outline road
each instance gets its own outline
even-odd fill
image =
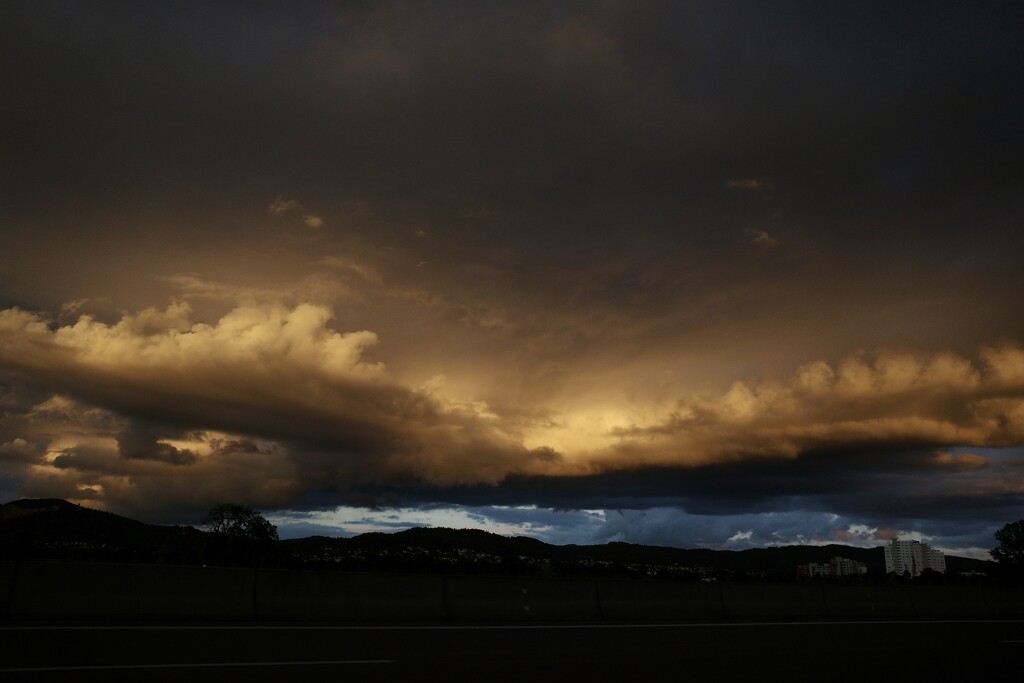
[[[537,681],[727,680],[788,681],[867,681],[895,675],[930,681],[1015,680],[1024,660],[1024,620],[1005,621],[892,621],[660,624],[453,625],[364,626],[313,624],[5,624],[0,627],[0,679],[7,681],[165,681],[200,680],[263,681],[344,679],[357,681],[432,680]]]

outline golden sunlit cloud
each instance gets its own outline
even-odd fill
[[[849,444],[917,443],[938,445],[1003,446],[1024,443],[1024,350],[1011,345],[981,349],[977,363],[954,354],[858,353],[832,364],[817,360],[799,367],[787,381],[735,382],[722,395],[698,394],[650,404],[595,403],[585,395],[526,423],[472,396],[449,395],[449,382],[439,375],[416,389],[392,379],[383,363],[366,358],[378,338],[372,331],[337,332],[329,326],[334,314],[324,305],[239,304],[213,324],[193,321],[190,304],[179,300],[162,309],[149,308],[107,324],[83,315],[75,323],[55,327],[39,315],[17,309],[0,310],[0,363],[60,392],[32,408],[36,417],[64,424],[49,438],[71,456],[58,463],[65,470],[99,447],[93,437],[115,439],[120,457],[194,468],[213,448],[201,430],[218,430],[291,444],[319,444],[338,453],[337,484],[414,479],[441,484],[495,483],[514,473],[564,475],[656,465],[692,466],[755,457],[793,458],[810,449]],[[936,467],[968,471],[984,465],[979,455],[936,455]],[[136,415],[140,409],[151,419],[180,426],[175,432],[125,423],[117,414]]]
[[[0,311],[0,365],[32,376],[45,385],[124,414],[144,414],[163,422],[198,430],[218,429],[336,451],[332,468],[344,483],[410,477],[437,483],[495,482],[512,472],[542,471],[553,462],[549,450],[526,450],[482,401],[462,401],[445,397],[436,381],[417,391],[392,381],[382,363],[365,360],[365,352],[377,342],[370,331],[339,333],[326,326],[333,314],[324,306],[239,305],[214,324],[192,322],[188,303],[176,302],[163,309],[146,309],[108,325],[84,315],[74,324],[51,329],[42,317],[15,309]],[[116,426],[120,456],[190,466],[202,460],[194,449],[175,446],[176,437],[162,438],[159,429],[131,430]],[[84,411],[68,399],[52,398],[45,405]]]
[[[872,357],[856,353],[833,366],[820,360],[801,366],[787,381],[752,383],[737,381],[721,396],[700,395],[680,399],[670,412],[660,419],[616,429],[613,434],[621,440],[600,458],[605,466],[619,466],[623,457],[658,464],[701,464],[721,458],[759,456],[795,457],[808,449],[851,444],[872,445],[891,443],[1005,446],[1024,443],[1024,382],[1018,372],[1024,360],[1024,351],[1015,345],[981,349],[979,365],[950,353],[926,355],[880,353]],[[976,462],[966,454],[955,461],[963,467]]]

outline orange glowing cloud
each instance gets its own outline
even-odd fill
[[[930,466],[952,472],[966,472],[986,466],[983,456],[945,451],[952,446],[995,446],[1024,443],[1024,350],[1011,345],[981,349],[977,362],[954,354],[857,353],[832,364],[820,360],[801,365],[785,381],[735,381],[723,394],[697,394],[627,408],[582,395],[558,407],[538,405],[533,412],[502,409],[448,387],[468,386],[436,377],[416,388],[392,378],[384,363],[369,358],[378,336],[369,330],[336,331],[330,307],[309,303],[290,305],[249,300],[212,323],[197,322],[187,301],[143,310],[108,324],[84,315],[67,325],[55,325],[41,315],[17,309],[0,310],[0,365],[52,396],[10,424],[0,451],[3,460],[34,463],[35,481],[77,483],[106,491],[137,485],[139,480],[172,467],[188,479],[248,457],[251,466],[275,473],[268,499],[286,499],[318,486],[345,487],[362,483],[422,482],[438,486],[499,483],[512,474],[575,475],[656,465],[692,467],[751,458],[794,458],[811,449],[853,445],[918,444],[939,447]],[[487,386],[487,378],[476,377],[472,386]]]
[[[549,450],[528,451],[483,402],[448,399],[433,382],[417,390],[393,381],[382,363],[365,360],[365,352],[377,342],[372,331],[338,332],[327,327],[332,315],[327,307],[304,303],[291,307],[275,304],[238,306],[214,324],[192,322],[188,304],[179,302],[162,309],[149,308],[108,325],[84,315],[76,323],[52,329],[42,317],[15,309],[0,311],[0,365],[32,377],[40,384],[116,412],[195,429],[254,435],[338,453],[336,469],[352,479],[407,477],[436,483],[495,482],[512,472],[546,468],[553,458]],[[152,455],[128,455],[189,465],[195,457],[147,436]],[[140,444],[121,430],[119,440],[123,457],[128,443]]]

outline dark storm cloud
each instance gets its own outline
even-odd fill
[[[45,293],[73,272],[86,275],[92,295],[126,289],[83,233],[111,245],[145,238],[156,248],[124,265],[124,278],[141,279],[144,263],[169,276],[188,258],[212,269],[211,258],[175,253],[173,266],[158,254],[179,249],[173,236],[193,236],[208,254],[240,243],[251,253],[359,248],[374,255],[391,286],[425,288],[479,320],[517,321],[502,330],[501,360],[537,366],[509,349],[524,348],[560,367],[533,380],[546,392],[571,357],[601,367],[628,353],[686,342],[686,353],[727,346],[750,353],[729,325],[756,326],[768,348],[813,344],[790,333],[816,324],[819,348],[840,339],[854,346],[962,335],[936,320],[929,302],[965,297],[959,308],[978,335],[1020,337],[1019,323],[987,294],[1010,289],[1017,276],[992,260],[992,246],[1019,239],[1005,223],[1019,201],[1005,191],[1017,172],[1016,91],[1001,85],[1017,73],[1021,58],[1009,33],[1013,6],[973,11],[958,5],[880,3],[826,11],[812,3],[703,5],[690,3],[573,5],[305,4],[298,8],[197,4],[153,5],[8,4],[12,74],[21,105],[8,109],[10,238],[32,263],[53,263],[45,287],[30,286],[24,273],[11,285],[24,304],[53,309],[67,294]],[[278,197],[319,207],[315,216],[347,232],[312,245],[281,241],[278,225],[254,214]],[[771,198],[739,198],[725,184],[752,177],[775,187]],[[866,272],[826,267],[836,257],[860,261]],[[950,232],[950,220],[971,225],[969,245]],[[786,244],[768,260],[750,245]],[[409,246],[407,237],[426,227],[430,237]]]
[[[603,542],[615,540],[671,546],[737,548],[810,542],[876,545],[899,532],[941,538],[949,548],[988,548],[994,530],[1018,514],[1024,502],[1024,491],[1019,484],[1024,455],[1002,456],[992,462],[974,453],[955,455],[927,450],[871,450],[812,452],[790,461],[751,460],[690,468],[648,468],[582,477],[510,477],[495,488],[456,488],[401,491],[403,505],[442,500],[454,505],[532,505],[552,516],[554,510],[604,510],[605,523],[573,538],[574,542]],[[515,508],[500,508],[497,517],[531,518]],[[975,471],[967,478],[952,470],[967,467]]]
[[[807,2],[404,3],[127,3],[7,2],[0,6],[0,73],[7,95],[0,116],[0,360],[0,449],[5,491],[70,492],[125,509],[184,512],[233,495],[273,508],[396,499],[686,510],[694,517],[787,508],[874,518],[947,517],[953,503],[988,519],[1019,504],[1021,473],[982,448],[1016,448],[1024,439],[1024,303],[1019,265],[1024,54],[1017,34],[1024,12],[1020,3],[870,2],[838,6]]]
[[[131,422],[129,428],[117,434],[117,443],[120,454],[123,458],[156,460],[170,464],[185,465],[194,463],[197,458],[196,452],[186,449],[179,449],[168,443],[159,441],[163,439],[185,436],[186,435],[169,433],[158,426],[136,420]]]
[[[711,464],[700,467],[645,467],[585,476],[541,477],[511,476],[496,487],[450,487],[440,490],[403,490],[401,501],[439,500],[476,506],[488,502],[498,505],[529,504],[550,508],[605,509],[677,506],[696,514],[752,513],[762,509],[783,509],[796,503],[809,509],[860,516],[893,513],[903,517],[968,514],[971,509],[1007,508],[1024,503],[1024,490],[1006,480],[1016,481],[1024,461],[1019,453],[1011,460],[991,465],[984,457],[969,453],[953,455],[928,449],[912,450],[876,447],[871,449],[812,451],[793,459],[755,459]],[[964,460],[964,465],[949,466],[948,461]],[[963,476],[968,467],[974,476]]]
[[[1003,86],[1014,78],[1022,57],[1012,34],[1014,4],[976,10],[959,4],[877,3],[831,9],[804,2],[775,4],[616,3],[555,7],[540,2],[470,7],[440,3],[307,4],[281,9],[268,5],[8,3],[9,71],[24,94],[7,114],[19,161],[16,197],[38,196],[57,167],[67,174],[72,193],[81,185],[120,202],[137,202],[139,185],[169,183],[194,199],[201,183],[289,183],[263,188],[274,196],[295,186],[377,200],[383,188],[397,218],[412,210],[422,223],[490,206],[520,219],[513,250],[554,247],[559,257],[583,229],[612,239],[622,225],[591,221],[617,206],[635,216],[638,202],[650,203],[650,218],[639,230],[665,234],[684,215],[706,222],[727,200],[712,188],[751,172],[797,191],[808,214],[863,212],[879,201],[948,202],[950,186],[965,195],[982,188],[988,197],[1017,178],[1015,120],[1020,94]],[[690,238],[713,243],[717,226],[689,227]],[[448,246],[465,241],[465,231],[440,228]]]

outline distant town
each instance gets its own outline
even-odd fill
[[[947,573],[945,554],[921,541],[893,539],[884,548],[886,574],[909,577],[918,577],[928,572],[932,572],[943,575]],[[813,563],[797,565],[797,576],[809,578],[818,577],[853,577],[868,574],[868,568],[864,563],[844,557],[837,556],[823,564]],[[960,573],[972,577],[985,577],[987,573],[974,570]]]

